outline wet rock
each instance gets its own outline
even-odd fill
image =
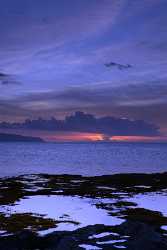
[[[129,250],[167,250],[167,242],[162,233],[161,226],[167,224],[167,218],[160,213],[137,207],[135,203],[127,201],[125,197],[152,192],[161,192],[167,189],[167,173],[161,174],[121,174],[109,176],[87,177],[76,175],[35,175],[14,177],[0,180],[0,205],[11,205],[28,196],[47,195],[60,195],[86,197],[96,198],[95,207],[106,210],[108,214],[126,219],[126,221],[120,225],[115,226],[97,225],[93,225],[78,229],[71,232],[55,232],[42,237],[32,231],[38,231],[46,229],[54,228],[58,222],[31,214],[18,214],[7,216],[4,214],[0,213],[0,230],[9,232],[14,234],[0,237],[0,250],[33,250],[37,249],[46,250],[74,250],[83,249],[83,245],[89,245],[95,248],[114,250],[123,247]],[[92,236],[106,232],[108,232],[107,236],[102,236],[98,238]],[[98,198],[102,198],[101,203],[96,203]],[[33,229],[30,231],[24,230],[24,228]],[[107,197],[107,203],[102,199]],[[111,199],[114,198],[115,202]]]
[[[142,222],[128,220],[120,225],[119,227],[118,225],[118,232],[122,234],[129,235],[130,237],[129,241],[127,243],[127,249],[130,250],[166,250],[167,248],[167,240],[164,238],[162,236],[156,229],[155,227]]]
[[[125,218],[146,223],[152,225],[156,227],[161,227],[159,226],[166,225],[167,223],[167,217],[163,216],[161,212],[148,210],[149,209],[139,208],[129,208],[124,211],[122,211],[122,214],[125,215]]]
[[[102,225],[96,225],[90,226],[83,228],[70,232],[55,232],[51,234],[41,237],[34,233],[28,231],[24,231],[12,236],[0,238],[0,249],[5,250],[33,250],[37,249],[46,250],[59,250],[84,249],[78,246],[86,245],[90,245],[104,249],[111,249],[109,250],[119,249],[116,247],[126,247],[127,250],[167,250],[167,243],[166,239],[161,236],[159,232],[156,231],[154,227],[141,222],[130,221],[126,221],[120,225],[113,227]],[[105,236],[100,237],[102,238],[90,238],[90,236],[96,235],[104,232],[112,233]]]

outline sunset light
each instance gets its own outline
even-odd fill
[[[96,133],[81,133],[75,132],[77,133],[73,132],[75,133],[68,133],[64,134],[62,133],[54,135],[46,136],[45,139],[49,141],[58,141],[62,142],[67,141],[74,141],[72,142],[79,141],[103,141],[103,135]]]
[[[22,0],[0,0],[0,165],[0,250],[93,250],[97,249],[158,250],[167,250],[167,80],[167,0]]]
[[[155,137],[141,136],[112,136],[114,137],[110,137],[110,141],[117,142],[167,142],[167,137],[163,137],[159,136]]]

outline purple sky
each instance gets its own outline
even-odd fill
[[[167,103],[167,34],[166,30],[167,24],[167,0],[73,0],[69,1],[41,0],[0,0],[0,35],[0,121],[22,121],[27,118],[35,119],[40,116],[46,119],[54,116],[60,119],[78,110],[98,116],[111,116],[145,121],[160,126],[162,135],[167,135],[167,117],[166,113]],[[112,62],[126,66],[129,63],[132,67],[121,70],[117,66],[107,67],[103,64]]]

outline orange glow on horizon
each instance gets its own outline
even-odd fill
[[[72,132],[74,133],[64,134],[59,134],[47,136],[46,139],[50,141],[103,141],[103,136],[102,134],[94,133],[86,133]]]
[[[111,138],[110,136],[110,141],[121,142],[153,142],[162,141],[166,141],[167,139],[166,137],[162,137],[158,136],[154,137],[142,136],[112,136]]]
[[[85,141],[100,142],[98,141],[122,142],[167,142],[167,129],[164,129],[161,133],[165,135],[152,137],[146,136],[114,136],[108,137],[103,134],[99,133],[75,132],[62,132],[64,131],[58,132],[54,132],[56,133],[40,130],[41,131],[33,130],[14,130],[6,129],[5,131],[6,133],[21,134],[19,135],[30,136],[39,137],[45,140],[45,141],[66,142],[64,141],[70,142]],[[2,134],[5,130],[0,130]]]
[[[85,141],[89,141],[96,142],[101,141],[120,142],[165,142],[167,141],[167,137],[166,136],[164,137],[159,136],[155,137],[141,136],[113,136],[109,138],[106,138],[103,134],[97,133],[93,133],[77,132],[73,132],[71,133],[58,133],[54,135],[48,135],[44,137],[43,136],[44,140],[51,141],[66,142],[64,141],[70,142]]]

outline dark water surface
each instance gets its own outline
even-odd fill
[[[157,144],[135,143],[0,143],[0,176],[10,176],[22,174],[40,173],[59,174],[80,174],[85,176],[106,175],[117,173],[143,172],[146,173],[167,171],[167,144]]]

